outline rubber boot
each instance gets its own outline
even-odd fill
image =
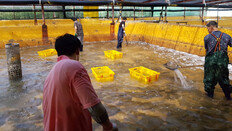
[[[209,90],[206,94],[208,97],[213,98],[214,96],[214,90],[210,91]]]

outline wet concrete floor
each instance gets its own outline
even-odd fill
[[[193,55],[172,50],[144,43],[132,42],[127,46],[123,44],[123,59],[111,60],[105,57],[103,51],[108,50],[115,49],[117,43],[115,42],[105,42],[85,43],[84,50],[80,56],[80,61],[86,68],[90,76],[93,86],[102,102],[107,109],[111,120],[117,124],[120,130],[126,131],[147,130],[205,130],[209,129],[216,130],[232,130],[232,116],[231,101],[226,101],[222,91],[218,85],[216,88],[215,95],[215,99],[211,99],[205,96],[203,88],[203,72],[202,68],[191,68],[179,69],[186,78],[188,83],[192,88],[184,89],[178,79],[176,83],[174,76],[174,72],[164,67],[163,64],[171,60],[176,60],[182,65],[202,64],[204,58]],[[36,52],[45,49],[52,47],[39,47],[25,48],[21,49],[21,56],[23,71],[23,79],[19,82],[9,82],[6,61],[5,49],[0,50],[0,130],[43,130],[42,99],[43,83],[50,70],[56,61],[56,56],[49,57],[45,59],[39,57]],[[128,68],[143,66],[161,73],[158,81],[148,84],[141,83],[130,77]],[[116,73],[114,81],[101,83],[96,81],[91,72],[91,67],[108,66]],[[102,130],[100,125],[94,122],[93,123],[94,130]]]

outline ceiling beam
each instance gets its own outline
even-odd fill
[[[185,2],[194,1],[192,0],[180,0],[182,1],[171,2],[174,4],[182,3]]]
[[[216,0],[212,0],[214,1],[206,1],[207,4],[219,4],[232,2],[232,0],[228,1]],[[197,2],[199,3],[193,3],[196,4],[202,4],[202,2]]]
[[[209,1],[205,1],[205,3],[210,4],[211,2],[222,1],[220,0],[216,0],[212,1],[208,0]],[[197,3],[193,3],[196,4],[202,4],[202,2],[195,2]]]
[[[228,1],[218,1],[210,4],[221,4],[228,3],[232,2],[232,0]]]
[[[141,3],[148,3],[156,1],[159,1],[157,0],[148,0]]]

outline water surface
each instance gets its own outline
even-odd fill
[[[174,72],[164,67],[163,64],[171,60],[176,60],[181,65],[188,65],[201,64],[204,62],[204,58],[144,43],[132,42],[127,46],[123,45],[123,59],[111,60],[106,58],[103,51],[108,50],[115,49],[117,42],[96,42],[94,43],[85,43],[84,50],[80,56],[80,61],[86,68],[90,76],[93,86],[102,102],[107,109],[111,120],[117,124],[120,130],[126,130],[130,131],[141,130],[204,130],[209,129],[232,130],[232,115],[231,102],[225,100],[222,90],[217,86],[215,92],[215,99],[211,99],[205,96],[203,88],[203,72],[202,68],[191,68],[179,69],[187,81],[191,88],[186,89],[181,86],[180,79],[175,81]],[[0,50],[0,130],[43,130],[43,122],[42,108],[41,104],[42,100],[43,83],[47,75],[56,61],[56,56],[43,59],[38,56],[36,52],[45,49],[52,47],[34,47],[32,48],[25,48],[21,49],[21,55],[23,71],[23,80],[19,82],[10,83],[8,79],[5,50]],[[148,84],[141,83],[130,77],[128,69],[137,66],[143,66],[161,73],[158,81]],[[97,82],[91,72],[91,67],[108,66],[116,73],[114,82],[107,82],[103,83]],[[94,130],[101,130],[101,126],[93,122]]]

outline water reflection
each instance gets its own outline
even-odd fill
[[[215,99],[210,99],[204,95],[203,86],[203,70],[200,68],[180,69],[183,75],[192,88],[188,90],[182,88],[181,83],[175,82],[173,71],[166,69],[162,64],[174,59],[178,60],[180,65],[200,64],[204,62],[202,57],[186,54],[144,43],[135,42],[123,47],[123,59],[111,60],[104,57],[104,51],[116,48],[116,42],[95,43],[85,43],[84,51],[80,55],[80,61],[86,68],[90,76],[93,85],[98,95],[108,110],[110,118],[119,125],[120,130],[184,130],[188,129],[193,130],[202,130],[211,129],[230,130],[232,127],[232,115],[231,102],[225,101],[221,89],[217,87],[215,91]],[[43,83],[47,75],[56,61],[56,57],[42,58],[38,57],[36,52],[45,49],[52,47],[35,47],[33,48],[25,48],[21,50],[23,75],[22,81],[16,85],[12,85],[8,80],[6,61],[4,51],[0,51],[0,111],[0,130],[43,130],[42,119],[43,121],[41,102],[42,104],[42,95]],[[141,83],[130,77],[128,68],[143,66],[161,73],[159,80],[157,82],[146,84]],[[115,72],[115,80],[111,82],[107,82],[103,83],[97,82],[91,72],[91,67],[108,66]],[[101,130],[100,126],[94,122],[94,130]]]

